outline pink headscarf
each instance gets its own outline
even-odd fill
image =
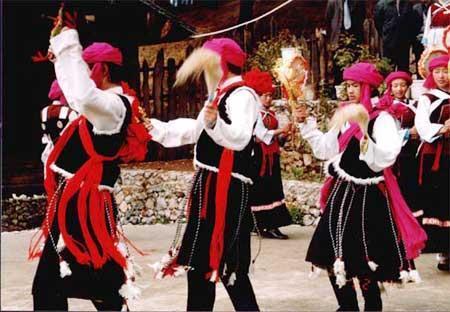
[[[372,88],[377,88],[383,81],[383,76],[379,73],[374,65],[370,63],[360,62],[362,63],[357,63],[348,68],[344,69],[343,76],[343,80],[352,80],[361,83],[361,87],[360,102],[366,109],[369,113],[373,110],[373,106],[371,100],[371,94]]]
[[[221,82],[227,77],[228,72],[228,68],[227,63],[234,65],[240,68],[243,68],[246,58],[246,54],[235,41],[229,38],[217,38],[206,41],[203,45],[203,48],[205,48],[215,52],[221,57],[221,66],[223,74]]]
[[[119,49],[114,47],[107,43],[101,42],[95,42],[83,50],[82,56],[86,63],[95,65],[92,67],[91,78],[96,84],[98,86],[100,85],[102,77],[102,70],[101,63],[112,63],[121,66],[122,64],[123,58],[122,54]]]
[[[67,104],[67,100],[66,100],[64,95],[56,79],[53,81],[48,94],[48,98],[52,100],[58,100],[63,104]]]
[[[383,76],[379,73],[374,65],[370,63],[360,62],[362,63],[357,63],[348,68],[344,69],[343,76],[344,80],[352,80],[361,83],[360,103],[363,105],[371,116],[373,109],[371,98],[372,89],[378,87],[383,81]],[[354,122],[347,131],[341,135],[340,140],[340,144],[341,148],[347,145],[351,138],[356,135],[359,140],[362,134],[359,130],[359,126]]]
[[[449,62],[449,56],[447,55],[442,55],[431,60],[428,65],[429,73],[423,85],[425,88],[429,89],[433,89],[437,87],[436,83],[434,80],[432,71],[436,68],[441,67],[447,67]]]
[[[386,81],[387,88],[383,96],[377,105],[377,109],[384,110],[388,110],[392,114],[398,118],[407,108],[402,105],[393,105],[394,99],[392,95],[392,82],[397,79],[401,79],[405,80],[408,86],[412,84],[412,79],[409,73],[402,71],[391,72],[387,77],[385,81]]]
[[[393,217],[406,251],[406,255],[407,259],[413,259],[419,256],[420,252],[425,246],[427,238],[426,234],[416,220],[404,199],[395,176],[390,166],[382,171],[385,181],[385,192],[391,205],[391,209]],[[377,105],[378,110],[373,110],[370,100],[370,87],[376,87],[382,82],[382,76],[378,73],[373,65],[365,63],[360,63],[352,66],[344,74],[344,79],[357,81],[362,83],[362,89],[369,93],[364,93],[365,98],[363,98],[363,93],[361,93],[361,101],[369,111],[369,116],[371,120],[377,117],[381,111],[385,110],[391,113],[392,106],[381,106]],[[349,129],[342,134],[339,138],[339,147],[342,153],[345,149],[353,136],[361,140],[362,134],[357,124],[352,124]],[[334,181],[334,177],[329,177],[325,182],[321,190],[320,203],[322,210],[326,208],[326,201],[330,193]]]

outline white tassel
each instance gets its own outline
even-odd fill
[[[333,266],[334,273],[337,274],[344,273],[345,275],[345,263],[339,258],[337,258],[334,263]]]
[[[375,272],[377,270],[378,264],[377,264],[373,261],[368,261],[368,265],[373,272]]]
[[[59,235],[59,239],[57,247],[58,252],[60,253],[64,250],[65,246],[65,243],[63,238],[61,234]]]
[[[155,276],[155,279],[162,280],[163,278],[163,272],[162,271],[158,271]]]
[[[404,270],[402,270],[401,272],[400,270],[400,275],[399,279],[401,280],[402,284],[407,283],[409,279],[409,275],[408,271]]]
[[[340,288],[344,287],[346,285],[347,281],[345,274],[340,274],[336,275],[336,285]]]
[[[166,254],[162,257],[161,262],[164,266],[165,265],[170,263],[172,259],[172,257],[168,254]]]
[[[156,262],[152,264],[147,264],[149,267],[153,269],[155,273],[159,271],[163,268],[163,266],[161,262]]]
[[[176,277],[184,275],[187,271],[188,270],[187,267],[181,266],[179,266],[175,268],[174,276]]]
[[[129,280],[127,280],[126,283],[123,284],[119,291],[119,294],[124,298],[127,300],[131,300],[138,299],[141,294],[141,290],[137,287]]]
[[[125,257],[129,256],[127,254],[127,249],[125,244],[121,242],[119,242],[116,246],[119,252]]]
[[[218,275],[217,269],[216,271],[215,269],[212,273],[210,278],[209,281],[215,283],[217,279]]]
[[[65,261],[63,260],[62,262],[61,260],[59,264],[60,268],[60,274],[61,278],[72,275],[72,270],[71,272],[69,264]]]
[[[418,271],[416,270],[411,270],[409,273],[409,281],[413,282],[414,283],[421,283],[422,281],[422,280],[420,276]]]
[[[233,286],[235,284],[236,278],[236,274],[234,271],[230,276],[230,277],[228,281],[227,286]]]
[[[342,288],[347,282],[346,276],[345,265],[343,261],[339,258],[337,258],[334,263],[333,267],[335,276],[336,276],[336,283],[339,288]]]
[[[322,270],[322,269],[315,266],[312,266],[311,270],[308,276],[310,280],[311,279],[315,279],[318,278]]]

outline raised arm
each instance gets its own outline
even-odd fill
[[[52,38],[50,41],[52,51],[55,56],[55,70],[58,81],[63,92],[70,106],[76,111],[87,118],[98,132],[105,132],[112,133],[119,132],[124,120],[126,113],[125,105],[118,95],[113,93],[98,89],[95,84],[90,78],[90,71],[88,66],[82,58],[82,48],[80,44],[77,31],[73,29],[69,29]]]

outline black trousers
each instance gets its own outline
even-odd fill
[[[68,298],[55,293],[48,293],[40,292],[33,295],[33,299],[34,311],[68,311]],[[99,300],[91,300],[93,304],[98,311],[121,311],[122,307],[124,303],[124,299],[118,294],[112,297]]]
[[[33,284],[33,303],[35,311],[45,310],[50,311],[68,311],[68,298],[60,288],[63,287],[59,282],[59,259],[49,236],[46,241],[44,246],[43,253],[40,259]],[[117,292],[112,292],[98,299],[86,299],[91,300],[97,310],[102,311],[120,311],[125,301],[123,297]],[[58,243],[60,231],[58,225],[58,220],[54,220],[51,232],[56,244]],[[71,285],[70,289],[80,287],[75,285]]]
[[[205,278],[205,274],[192,271],[188,271],[188,288],[187,311],[212,311],[214,306],[216,291],[216,285]],[[235,282],[233,286],[227,286],[228,278],[222,278],[222,282],[226,289],[236,311],[259,311],[259,308],[257,304],[256,299],[248,274],[237,274]]]
[[[340,288],[336,285],[336,276],[329,274],[329,278],[333,288],[336,297],[338,302],[339,307],[337,311],[359,311],[357,296],[353,280],[347,281],[346,285]],[[364,299],[365,303],[364,307],[364,311],[382,311],[382,303],[380,291],[377,281],[366,277],[358,277],[359,282],[360,286]]]

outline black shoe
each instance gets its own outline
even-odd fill
[[[277,228],[273,229],[273,230],[277,236],[278,235],[280,237],[282,238],[280,239],[287,239],[290,237],[287,235],[282,233],[279,229],[280,228]]]
[[[273,239],[287,239],[287,236],[281,233],[281,235],[277,233],[275,229],[270,229],[272,230],[264,230],[261,234],[263,237]]]
[[[443,262],[439,262],[437,266],[437,268],[441,271],[450,271],[450,263],[447,261]]]

